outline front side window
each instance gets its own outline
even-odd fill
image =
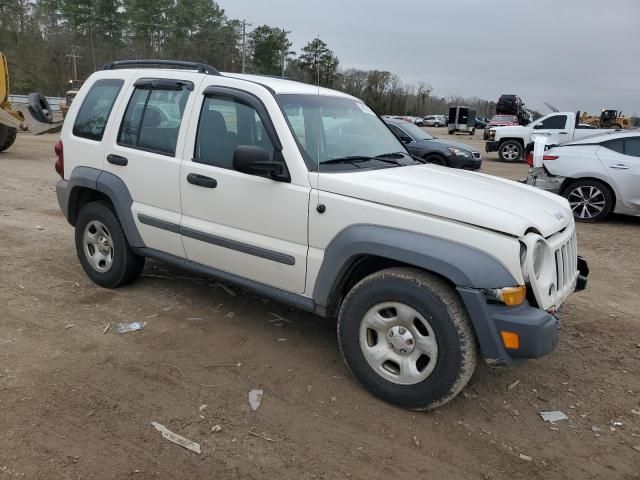
[[[73,135],[79,137],[97,141],[101,141],[104,133],[109,116],[115,101],[125,81],[117,79],[105,79],[96,81],[85,98],[76,117],[73,128]],[[68,104],[72,103],[68,100]]]
[[[315,170],[324,163],[329,161],[352,156],[363,156],[372,157],[405,150],[396,137],[372,110],[363,103],[351,98],[300,94],[279,94],[276,98],[298,143],[309,168]]]
[[[233,169],[233,157],[236,147],[243,145],[258,146],[264,148],[273,159],[274,146],[265,130],[264,125],[258,113],[254,108],[238,99],[224,95],[210,95],[205,97],[199,121],[194,158],[195,162],[202,163],[222,168]]]
[[[540,128],[547,129],[564,129],[566,125],[567,119],[567,115],[556,115],[558,116],[553,116],[546,119],[542,122],[542,127]]]
[[[127,107],[118,136],[118,144],[125,146],[167,155],[174,156],[182,118],[188,97],[190,92],[187,88],[173,89],[151,88],[143,86],[135,89]]]

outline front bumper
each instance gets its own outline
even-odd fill
[[[526,301],[520,305],[511,307],[504,305],[489,303],[483,291],[476,289],[464,287],[456,288],[467,309],[479,343],[481,352],[488,364],[495,365],[512,365],[524,360],[542,357],[553,351],[556,347],[558,339],[558,319],[556,315],[532,306]],[[577,264],[579,273],[575,291],[585,290],[589,271],[586,260],[578,256]],[[502,331],[518,334],[519,344],[518,349],[506,349],[500,336]]]
[[[477,170],[481,168],[482,162],[482,158],[457,156],[456,154],[451,156],[447,157],[447,166],[452,168],[456,168],[468,170]]]
[[[494,152],[498,151],[499,147],[499,142],[494,140],[492,141],[487,141],[485,144],[485,151],[488,152]]]
[[[542,167],[532,167],[530,169],[525,183],[530,186],[534,186],[543,190],[557,194],[561,194],[561,189],[567,177],[555,176],[550,174]]]

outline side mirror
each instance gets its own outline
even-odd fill
[[[403,143],[407,144],[412,142],[414,140],[411,137],[407,136],[401,136],[400,139],[402,142]]]
[[[534,125],[533,129],[534,129],[538,130],[543,128],[543,124],[541,123]]]
[[[287,182],[291,180],[284,161],[272,161],[269,156],[268,152],[262,147],[251,145],[241,145],[235,148],[233,156],[233,168],[243,173],[271,178],[274,180]]]

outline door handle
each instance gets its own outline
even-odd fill
[[[191,173],[187,175],[187,181],[191,184],[207,188],[216,188],[218,182],[214,179],[200,174]]]
[[[559,132],[560,135],[564,135],[562,134],[566,135],[569,133],[567,132]]]
[[[107,157],[107,161],[112,164],[116,165],[125,166],[128,164],[128,159],[125,157],[113,154],[109,154]]]
[[[626,170],[630,168],[626,165],[622,164],[614,164],[616,165],[611,165],[610,168],[615,169]]]

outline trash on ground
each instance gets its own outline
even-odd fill
[[[596,426],[592,426],[591,429],[594,432],[601,432],[602,430],[601,428]]]
[[[119,333],[125,333],[127,332],[140,330],[144,328],[146,324],[146,322],[132,322],[134,323],[124,324],[118,324],[117,331]]]
[[[201,449],[199,444],[177,434],[171,431],[164,426],[156,422],[151,422],[155,429],[159,431],[162,435],[162,437],[184,448],[194,452],[201,455]]]
[[[248,434],[261,439],[271,442],[275,442],[275,440],[271,438],[258,434],[250,430],[249,429]]]
[[[255,411],[260,407],[264,393],[264,391],[262,390],[257,390],[255,389],[250,391],[248,397],[249,403],[253,411],[254,410]]]
[[[554,423],[558,421],[567,420],[569,420],[568,419],[567,415],[560,411],[542,411],[544,412],[539,412],[540,416],[542,417],[543,421]]]
[[[233,318],[235,315],[235,313],[233,312],[228,312],[225,316],[225,318]]]
[[[283,337],[279,338],[276,340],[279,342],[283,342],[287,341],[287,339]]]
[[[70,323],[71,324],[64,325],[66,326],[63,328],[68,329],[75,327],[75,324],[74,323]]]
[[[34,228],[37,230],[41,231],[44,230],[44,229],[45,228],[40,225],[36,225]]]
[[[211,431],[213,433],[218,433],[222,431],[222,427],[219,424],[215,424],[217,425],[212,426]]]
[[[516,380],[515,382],[508,386],[507,390],[511,390],[517,386],[520,382],[520,380]]]
[[[199,411],[201,412],[205,410],[208,406],[209,405],[203,404],[199,406]]]
[[[237,296],[237,293],[229,287],[220,282],[216,282],[212,284],[214,288],[219,288],[223,290],[229,295],[234,297]]]
[[[418,437],[414,435],[412,438],[414,445],[419,448],[421,446],[421,442],[418,438]]]
[[[612,426],[617,427],[624,425],[622,421],[613,421],[611,422]]]
[[[293,324],[294,322],[291,320],[285,318],[278,314],[273,312],[269,312],[270,315],[274,317],[275,318],[269,319],[269,322],[275,326],[280,327],[284,326],[285,323]]]
[[[633,446],[632,448],[637,451],[640,452],[640,445],[635,445],[637,446]]]
[[[145,317],[145,319],[148,319],[153,318],[158,316],[157,312],[156,314],[153,314]]]
[[[631,413],[635,415],[639,415],[640,417],[640,409],[631,409]]]
[[[110,329],[111,325],[111,322],[108,322],[105,326],[102,331],[102,334],[106,334]]]
[[[526,461],[532,461],[533,459],[532,457],[524,454],[519,454],[519,458]]]

